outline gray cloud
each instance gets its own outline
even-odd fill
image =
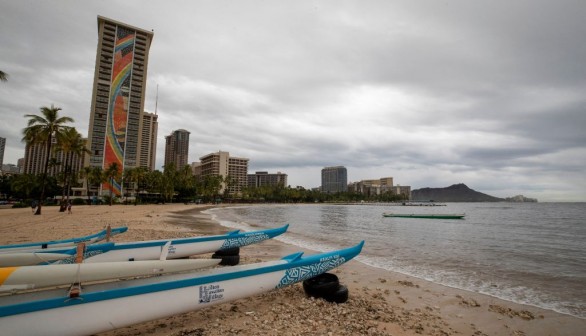
[[[190,161],[217,150],[230,151],[231,155],[250,158],[250,169],[287,172],[291,185],[318,186],[322,166],[346,165],[351,181],[392,176],[396,183],[414,187],[440,187],[462,182],[477,190],[502,197],[524,194],[545,201],[586,201],[584,170],[586,164],[585,99],[586,79],[586,45],[582,42],[586,33],[586,5],[581,1],[456,1],[425,3],[409,1],[323,1],[315,2],[263,1],[154,1],[100,2],[60,0],[49,2],[0,0],[4,11],[0,26],[0,69],[11,74],[8,83],[0,83],[0,135],[8,138],[5,162],[14,162],[24,154],[20,131],[25,125],[24,114],[38,112],[39,107],[54,104],[76,120],[75,125],[82,133],[87,133],[97,37],[96,15],[101,15],[155,32],[149,60],[146,109],[154,112],[157,87],[159,120],[158,165],[163,165],[164,136],[181,127],[191,132]]]

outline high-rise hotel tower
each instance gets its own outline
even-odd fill
[[[166,142],[165,151],[165,158],[164,165],[166,166],[172,163],[175,165],[175,169],[179,170],[188,164],[189,138],[190,132],[184,129],[174,130],[171,135],[165,137]]]
[[[153,32],[138,28],[100,16],[98,16],[98,42],[88,136],[90,153],[87,165],[101,167],[106,170],[111,164],[116,163],[122,172],[123,168],[138,167],[150,161],[140,157],[143,138],[143,116],[147,75],[148,55],[153,36]],[[112,188],[116,194],[120,194],[121,186],[115,182],[112,186],[105,184],[106,189]]]

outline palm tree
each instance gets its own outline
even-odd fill
[[[4,72],[0,70],[0,81],[5,82],[6,82],[8,78],[8,74],[7,74]]]
[[[163,176],[161,188],[161,193],[166,201],[172,202],[175,191],[175,186],[177,182],[178,178],[178,172],[176,168],[175,163],[172,162],[165,166],[164,167]]]
[[[26,199],[30,198],[33,191],[38,188],[38,179],[36,175],[30,174],[19,174],[14,176],[11,187],[11,191],[21,197]]]
[[[197,180],[193,173],[192,169],[190,165],[185,165],[177,171],[177,174],[175,184],[175,189],[181,200],[186,201],[194,198],[196,191],[197,184]]]
[[[114,184],[120,174],[120,167],[117,162],[112,162],[104,172],[104,177],[108,180],[110,185],[109,186],[110,206],[112,205],[113,201],[113,194]]]
[[[64,184],[62,201],[66,197],[66,202],[69,202],[72,173],[72,169],[71,165],[74,155],[80,156],[90,152],[86,147],[82,136],[76,129],[72,127],[57,135],[57,149],[61,151],[65,156],[64,175]],[[65,211],[64,206],[60,211]]]
[[[82,168],[80,172],[81,176],[85,181],[86,189],[87,201],[88,205],[91,205],[90,192],[90,182],[92,171],[94,167],[88,166],[86,166]]]
[[[125,185],[124,192],[125,199],[125,203],[127,203],[127,197],[129,193],[129,190],[133,190],[133,194],[136,194],[136,189],[137,175],[138,167],[132,167],[128,168],[125,168],[123,174],[123,180]]]
[[[90,188],[93,186],[98,185],[98,186],[102,183],[106,181],[106,179],[104,179],[104,175],[101,167],[91,166],[87,166],[82,168],[80,172],[83,179],[85,179],[87,199],[88,204],[92,204],[90,197]]]
[[[136,205],[138,201],[138,197],[140,192],[141,186],[144,187],[144,182],[149,173],[148,169],[144,167],[136,167],[134,171],[134,175],[136,179],[136,182],[137,190],[135,194],[135,200],[134,204]]]
[[[23,131],[23,136],[22,141],[31,144],[42,143],[46,144],[46,153],[44,169],[41,182],[41,191],[39,199],[39,203],[35,215],[41,215],[41,206],[44,199],[46,178],[49,165],[49,160],[51,153],[51,148],[54,137],[60,136],[61,133],[69,127],[64,124],[75,121],[72,118],[64,116],[65,117],[59,117],[59,111],[62,109],[52,106],[50,107],[41,107],[40,109],[41,115],[32,115],[28,114],[24,116],[29,119],[26,127]]]

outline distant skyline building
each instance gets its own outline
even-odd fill
[[[188,164],[189,138],[190,132],[184,129],[180,129],[172,132],[172,134],[165,137],[166,142],[165,145],[165,154],[164,167],[174,162],[176,169],[180,169]]]
[[[384,194],[389,193],[394,193],[393,184],[393,177],[382,177],[384,178],[376,179],[362,180],[358,182],[354,182],[349,184],[348,189],[349,192],[362,194],[367,196],[371,196]]]
[[[156,152],[158,128],[158,117],[155,113],[143,112],[142,115],[141,141],[140,154],[140,159],[139,166],[146,168],[151,171],[155,171],[156,156]]]
[[[2,174],[12,174],[12,175],[16,174],[20,174],[20,171],[17,165],[11,164],[2,164],[4,165],[0,166],[0,171],[1,169]]]
[[[287,175],[280,172],[278,172],[275,174],[270,174],[265,171],[258,171],[254,174],[247,174],[247,183],[248,187],[276,186],[278,185],[287,186]]]
[[[141,166],[142,163],[149,164],[148,160],[141,156],[143,132],[143,118],[149,50],[153,37],[153,32],[134,27],[102,16],[98,16],[98,40],[88,133],[90,154],[86,165],[99,167],[106,169],[113,163],[118,164],[120,170]],[[122,186],[116,182],[111,187],[108,182],[102,186],[107,189],[112,189],[115,194],[120,195]]]
[[[220,176],[225,177],[229,176],[235,183],[229,185],[224,182],[220,191],[223,192],[227,187],[229,195],[237,195],[241,193],[242,189],[247,186],[248,165],[249,159],[245,158],[230,157],[229,152],[218,151],[201,157],[200,158],[201,165],[197,168],[201,173],[200,177],[204,178],[207,176]]]
[[[321,188],[322,192],[328,193],[345,192],[348,190],[347,169],[343,166],[334,166],[332,167],[326,167],[322,169],[321,174]]]
[[[3,164],[4,154],[5,152],[6,138],[0,137],[0,166],[1,168]]]
[[[24,167],[25,159],[23,158],[19,158],[17,161],[17,166],[19,170],[20,171],[18,172],[22,174],[24,171]]]

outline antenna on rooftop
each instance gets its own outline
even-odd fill
[[[158,99],[158,89],[159,87],[157,83],[156,98],[155,113],[155,115],[157,115]]]

